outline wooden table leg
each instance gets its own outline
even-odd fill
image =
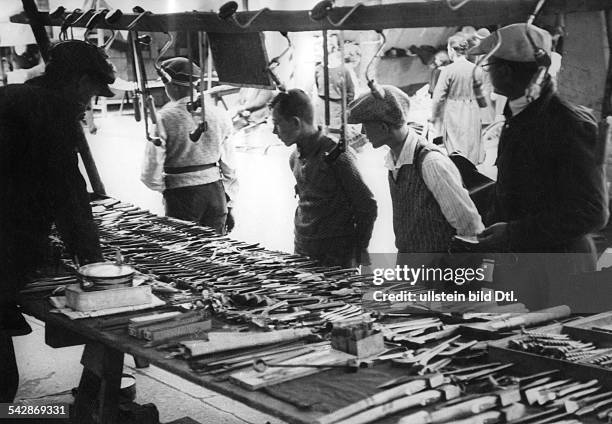
[[[74,405],[74,416],[75,422],[86,424],[90,423],[103,424],[113,424],[117,423],[119,397],[124,355],[121,351],[116,350],[99,343],[93,342],[86,344],[81,361],[84,367]]]

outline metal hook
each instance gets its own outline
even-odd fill
[[[458,10],[466,4],[470,2],[472,0],[464,0],[456,4],[453,4],[453,0],[446,0],[447,5],[451,10],[456,11]]]
[[[309,15],[312,20],[316,21],[320,21],[326,17],[327,17],[329,13],[333,7],[333,1],[329,0],[323,0],[318,3],[309,11]]]
[[[143,17],[151,14],[153,12],[145,10],[141,7],[140,6],[136,6],[132,9],[134,13],[138,13],[139,15],[127,26],[126,30],[131,31]]]
[[[160,64],[162,58],[167,51],[174,43],[174,36],[169,32],[165,32],[168,38],[165,44],[161,48],[158,52],[158,55],[154,63],[154,66],[159,76],[163,78],[168,78],[168,74],[163,71]]]
[[[118,22],[123,15],[123,12],[119,9],[115,9],[110,11],[105,15],[104,20],[109,24],[113,25]],[[104,50],[108,50],[112,45],[116,38],[118,32],[112,29],[111,30],[111,36],[102,46]]]
[[[222,20],[229,20],[239,27],[243,29],[250,27],[257,18],[263,13],[270,10],[266,7],[260,10],[248,21],[243,24],[238,21],[235,15],[238,7],[237,3],[234,1],[229,1],[221,6],[218,12],[218,17]]]
[[[383,49],[386,43],[386,37],[381,29],[376,31],[380,35],[379,40],[380,44],[374,56],[370,60],[366,68],[365,74],[368,86],[374,96],[380,99],[384,98],[384,92],[380,86],[376,83],[373,77],[370,77],[370,69],[376,59],[379,55]]]
[[[60,28],[60,39],[65,40],[67,39],[67,29],[76,21],[77,17],[77,15],[81,13],[82,11],[83,10],[77,8],[72,12],[67,15],[64,19],[62,24]]]
[[[279,78],[273,70],[275,68],[280,65],[280,59],[288,53],[292,48],[292,42],[288,36],[287,32],[280,32],[287,40],[288,44],[284,51],[277,56],[270,60],[268,64],[267,69],[271,76],[274,82],[277,86],[280,91],[285,92],[286,88]]]
[[[345,22],[356,10],[362,6],[364,4],[360,2],[355,5],[346,15],[337,22],[333,22],[329,16],[327,16],[327,20],[328,20],[330,24],[336,27],[342,26]],[[329,8],[328,12],[332,10],[330,9]]]
[[[110,11],[107,9],[103,9],[93,14],[89,20],[86,25],[86,30],[83,38],[85,42],[90,34],[100,22],[105,19],[106,14]]]
[[[71,26],[73,26],[80,22],[82,20],[87,16],[91,14],[91,15],[95,14],[96,10],[97,9],[90,9],[80,15],[75,21],[71,23]]]

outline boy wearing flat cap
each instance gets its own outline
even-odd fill
[[[514,24],[502,28],[485,39],[469,53],[477,55],[486,54],[493,50],[501,36],[501,45],[494,51],[487,67],[495,92],[509,98],[504,113],[506,121],[500,137],[497,158],[498,176],[493,207],[487,221],[492,224],[478,237],[483,247],[504,252],[549,253],[553,255],[523,255],[515,268],[507,272],[508,283],[515,286],[522,280],[526,295],[518,300],[532,307],[550,305],[551,295],[559,288],[551,286],[574,272],[594,270],[596,258],[594,247],[589,234],[605,225],[609,217],[601,154],[599,153],[596,121],[590,113],[559,98],[549,76],[542,72],[541,84],[533,84],[534,76],[550,64],[551,34],[536,26],[525,24]],[[503,281],[504,276],[500,271],[496,277],[496,284]],[[536,52],[540,58],[536,62]]]
[[[299,199],[295,215],[295,252],[313,258],[323,265],[348,267],[357,264],[369,264],[369,257],[367,251],[377,213],[377,205],[370,190],[364,182],[354,162],[354,157],[348,152],[342,152],[335,161],[326,161],[326,153],[335,147],[335,142],[321,133],[321,128],[315,127],[312,101],[304,91],[295,88],[278,94],[271,103],[274,132],[286,146],[296,145],[297,149],[290,155],[290,165],[296,180],[295,192]]]
[[[161,146],[156,146],[152,143],[146,144],[141,180],[148,188],[163,193],[166,216],[197,222],[202,225],[212,227],[219,235],[232,230],[234,221],[231,212],[231,202],[235,197],[238,185],[233,164],[233,149],[228,139],[234,130],[229,114],[206,101],[205,110],[207,129],[196,142],[191,141],[189,134],[198,126],[200,111],[189,112],[188,107],[194,83],[199,79],[200,69],[186,58],[178,57],[162,61],[160,74],[170,101],[158,112],[155,134],[161,139]]]
[[[407,115],[410,105],[408,96],[395,86],[381,86],[381,93],[366,93],[350,104],[348,122],[352,124],[363,123],[363,131],[374,148],[379,148],[385,145],[390,149],[384,165],[390,170],[388,178],[393,207],[393,225],[398,253],[422,253],[447,252],[452,235],[474,236],[483,230],[483,225],[479,214],[467,191],[463,186],[459,171],[445,153],[432,144],[428,142],[407,125]]]
[[[80,121],[92,96],[113,96],[107,84],[114,83],[115,75],[113,66],[102,49],[83,41],[71,40],[58,43],[50,49],[44,74],[21,84],[10,85],[0,88],[0,215],[0,402],[12,402],[17,391],[19,379],[11,337],[28,334],[31,330],[18,308],[18,293],[25,283],[26,276],[40,266],[47,254],[48,238],[53,222],[71,254],[76,256],[81,264],[102,260],[98,234],[92,216],[85,182],[79,171],[77,153],[78,142],[85,137]]]

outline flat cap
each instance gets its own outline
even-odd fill
[[[161,68],[159,73],[164,83],[171,83],[179,85],[188,86],[197,82],[200,78],[200,68],[188,59],[183,57],[177,57],[165,60],[161,64]]]
[[[510,61],[521,62],[535,62],[535,52],[531,43],[526,34],[528,31],[536,47],[542,49],[550,56],[552,48],[552,37],[548,32],[534,25],[523,23],[519,23],[503,27],[493,33],[481,41],[480,44],[469,50],[468,54],[473,55],[479,55],[486,54],[495,48],[500,36],[501,38],[501,45],[493,54],[493,56]]]
[[[393,125],[404,125],[407,121],[407,116],[410,105],[409,97],[401,90],[395,86],[387,85],[380,86],[384,95],[381,97],[369,92],[354,100],[349,106],[348,124],[356,124],[371,121],[383,121]]]
[[[73,74],[87,74],[95,78],[98,82],[100,86],[97,95],[108,97],[113,97],[114,93],[109,89],[108,84],[112,84],[115,80],[115,67],[108,61],[108,57],[103,49],[91,43],[79,40],[67,40],[55,44],[49,51],[49,59],[45,69],[45,73],[54,74],[59,77],[63,77]]]

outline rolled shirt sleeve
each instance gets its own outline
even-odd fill
[[[161,138],[161,146],[156,146],[150,142],[146,143],[143,160],[141,175],[141,181],[150,189],[155,191],[162,192],[166,189],[163,172],[166,155],[166,145],[167,135],[163,124],[163,120],[159,118],[158,123],[155,127],[155,136]]]
[[[436,200],[449,224],[456,230],[457,235],[468,236],[475,236],[484,230],[482,220],[467,190],[463,187],[461,177],[456,167],[447,157],[440,153],[436,152],[432,152],[424,157],[422,168],[423,179],[426,185],[433,195]]]
[[[221,172],[223,187],[228,198],[228,202],[227,206],[231,208],[235,206],[235,201],[237,197],[239,189],[239,185],[236,173],[235,162],[235,154],[231,137],[226,137],[221,143],[220,149],[221,155],[219,160],[219,164]]]

